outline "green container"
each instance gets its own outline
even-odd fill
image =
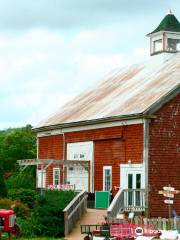
[[[109,207],[110,199],[110,192],[108,191],[96,191],[95,194],[95,208],[99,208],[106,209]]]

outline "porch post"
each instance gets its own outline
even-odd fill
[[[88,192],[90,192],[90,161],[88,161]]]

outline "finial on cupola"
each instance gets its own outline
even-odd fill
[[[165,52],[171,53],[175,53],[179,51],[180,51],[180,23],[173,13],[171,9],[169,9],[166,16],[164,18],[160,23],[156,29],[147,35],[149,38],[150,36],[150,55],[153,55]]]
[[[169,14],[173,14],[172,10],[170,9],[168,9],[167,14],[168,15]]]

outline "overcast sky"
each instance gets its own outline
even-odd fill
[[[60,108],[60,106],[107,74],[112,69],[143,60],[149,57],[149,40],[145,35],[155,29],[165,15],[170,7],[180,21],[180,0],[159,0],[155,1],[151,0],[0,0],[0,105],[1,109],[0,122],[0,129],[22,126],[29,124],[35,125],[53,112]]]

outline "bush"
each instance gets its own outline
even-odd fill
[[[26,218],[30,215],[30,210],[27,205],[23,204],[21,201],[17,200],[15,201],[13,201],[13,205],[12,208],[15,212],[17,217]]]
[[[13,201],[9,199],[5,198],[1,198],[0,201],[0,209],[12,209],[11,205],[12,206],[13,205]]]
[[[37,232],[38,228],[37,222],[35,218],[31,215],[31,216],[25,219],[21,218],[16,218],[16,221],[19,226],[20,226],[21,230],[21,235],[24,237],[28,237],[26,238],[31,239],[36,236],[35,233]]]
[[[17,189],[21,188],[26,189],[34,189],[35,191],[36,185],[36,166],[32,166],[27,168],[23,171],[19,171],[18,166],[17,168],[13,175],[6,180],[6,185],[8,189]]]
[[[35,206],[34,213],[34,217],[36,218],[37,222],[38,229],[36,229],[36,234],[38,235],[47,236],[60,237],[64,235],[64,219],[63,210],[72,199],[74,198],[75,194],[73,191],[59,191],[53,190],[55,191],[48,191],[44,193],[44,195],[38,197],[37,201],[37,205]]]
[[[27,189],[19,188],[21,189],[10,189],[8,192],[8,198],[10,198],[12,200],[19,200],[23,203],[26,204],[31,210],[34,206],[35,202],[37,198],[37,194],[35,190]]]

